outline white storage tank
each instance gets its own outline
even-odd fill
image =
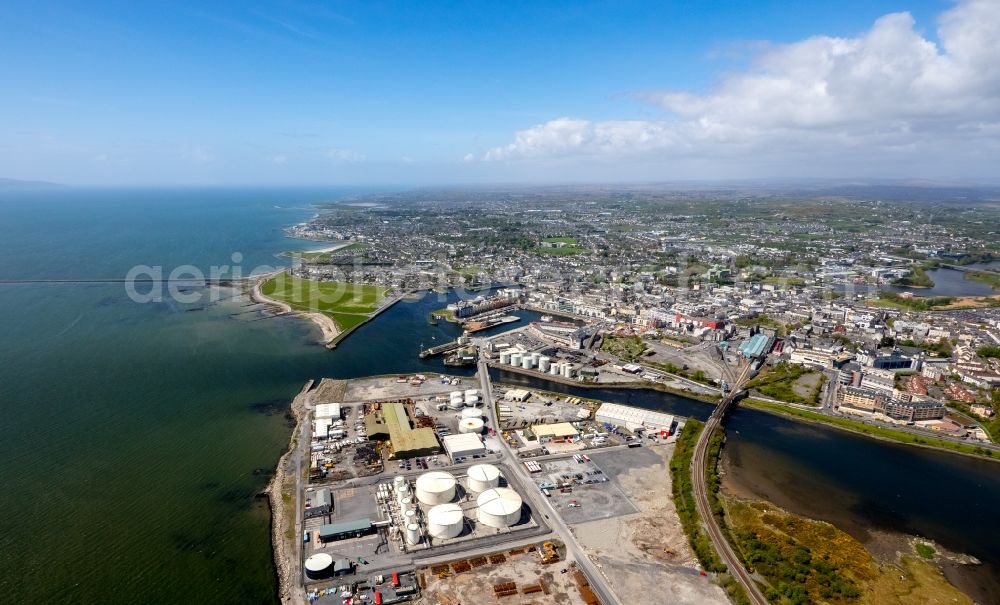
[[[470,407],[466,408],[462,411],[462,418],[482,418],[482,411],[477,408]]]
[[[522,362],[522,354],[518,352],[516,353],[512,353],[510,359],[510,364],[513,366],[520,366]]]
[[[567,363],[567,364],[563,365],[562,372],[562,376],[565,378],[571,378],[575,375],[575,370],[571,364]]]
[[[416,492],[417,498],[422,504],[433,505],[441,504],[452,501],[455,496],[456,480],[451,474],[441,471],[431,471],[420,476],[416,482]]]
[[[550,374],[557,375],[561,374],[562,370],[563,364],[558,362],[552,364],[550,368]]]
[[[396,486],[396,497],[397,503],[402,504],[403,500],[410,496],[410,491],[407,485]]]
[[[500,472],[498,468],[491,464],[478,464],[468,468],[468,484],[469,490],[477,493],[481,493],[499,486]]]
[[[551,363],[551,358],[547,356],[541,356],[538,360],[538,368],[540,372],[549,372]]]
[[[501,364],[509,365],[511,362],[511,352],[505,351],[500,353],[499,359]]]
[[[508,528],[519,522],[521,515],[522,499],[514,490],[507,488],[495,488],[482,492],[477,499],[477,517],[479,521],[483,525],[500,529]]]
[[[414,509],[414,505],[412,497],[408,497],[403,499],[400,503],[401,508],[405,511]]]
[[[441,504],[430,509],[427,515],[427,523],[428,533],[431,537],[441,539],[455,538],[461,534],[464,526],[464,514],[460,506],[456,504]]]
[[[397,487],[403,485],[404,487],[407,483],[407,482],[404,476],[398,475],[399,476],[395,476],[393,484]]]
[[[521,367],[525,369],[531,369],[532,367],[532,358],[529,356],[525,356],[524,358],[523,356]]]
[[[475,407],[479,402],[479,396],[467,396],[465,400],[465,407]]]
[[[464,394],[466,398],[473,397],[478,397],[479,393],[478,389],[467,389]]]
[[[419,524],[415,523],[411,523],[406,526],[406,540],[407,544],[411,545],[415,545],[419,544],[421,536],[420,528]]]
[[[312,579],[323,579],[332,575],[333,567],[333,560],[332,556],[326,553],[318,553],[307,558],[304,565],[306,576]]]
[[[456,400],[451,400],[448,405],[448,408],[452,410],[461,410],[466,405],[461,398]]]
[[[460,391],[453,391],[451,392],[450,393],[450,399],[453,400],[458,399],[462,399],[464,394]]]
[[[537,365],[540,358],[541,358],[541,354],[537,352],[532,352],[530,355],[533,365]]]
[[[406,526],[412,524],[417,523],[417,511],[413,509],[404,510],[403,515],[403,525]]]
[[[459,423],[459,433],[482,433],[484,429],[485,424],[483,420],[479,418],[464,418]]]

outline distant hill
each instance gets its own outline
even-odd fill
[[[43,181],[35,181],[14,179],[0,178],[0,189],[29,188],[49,188],[62,187],[62,185],[55,183]]]

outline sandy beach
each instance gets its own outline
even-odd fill
[[[322,344],[327,345],[331,343],[339,336],[341,332],[335,321],[328,316],[318,312],[300,312],[296,311],[289,305],[281,301],[275,300],[263,295],[261,288],[264,281],[271,278],[275,274],[269,274],[260,277],[256,280],[252,289],[251,298],[256,302],[271,305],[280,309],[282,314],[298,314],[311,320],[322,330]]]

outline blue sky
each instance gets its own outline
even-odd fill
[[[995,58],[1000,15],[989,0],[905,2],[870,1],[802,2],[791,11],[787,2],[419,2],[57,2],[3,3],[0,10],[0,177],[92,184],[277,184],[626,181],[704,178],[871,176],[979,179],[993,177],[1000,128],[999,75],[982,66]]]

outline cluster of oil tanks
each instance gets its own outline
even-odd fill
[[[508,365],[525,369],[537,369],[537,371],[567,378],[572,378],[575,374],[575,369],[574,364],[567,362],[553,362],[552,358],[536,352],[529,353],[512,350],[500,351],[499,358],[501,364]]]
[[[478,389],[470,389],[463,391],[451,391],[448,407],[453,410],[458,410],[464,407],[474,407],[478,405],[480,401],[479,393]]]
[[[403,518],[407,544],[418,544],[421,538],[420,526],[417,520],[416,502],[429,507],[426,514],[427,536],[438,539],[449,539],[461,535],[465,524],[465,514],[461,506],[454,502],[457,494],[458,482],[452,474],[442,471],[431,471],[418,476],[412,494],[404,477],[400,476],[395,479],[393,485]],[[523,503],[521,497],[512,489],[500,487],[501,472],[495,465],[479,464],[468,468],[467,490],[477,495],[477,520],[480,525],[501,529],[509,528],[519,522]]]

